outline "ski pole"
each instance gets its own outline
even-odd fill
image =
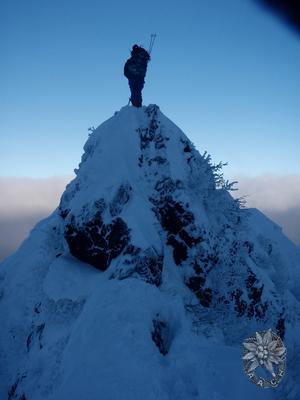
[[[151,34],[150,40],[149,51],[148,51],[150,55],[151,53],[153,48],[154,42],[156,38],[157,35],[155,34]]]

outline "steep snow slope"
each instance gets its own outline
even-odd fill
[[[67,186],[57,210],[48,218],[38,224],[16,253],[0,265],[0,399],[39,400],[87,399],[91,400],[214,399],[278,399],[295,400],[300,398],[299,378],[299,303],[300,299],[299,276],[300,252],[282,233],[280,228],[257,210],[241,209],[228,192],[209,157],[200,155],[182,131],[162,114],[156,105],[140,108],[124,107],[90,135],[75,179]],[[256,331],[271,328],[283,338],[288,348],[288,367],[286,377],[277,389],[262,390],[251,384],[243,373],[241,357],[241,341]]]

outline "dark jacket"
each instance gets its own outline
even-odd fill
[[[143,80],[146,74],[148,61],[150,60],[150,56],[148,52],[143,48],[139,46],[135,45],[132,50],[131,54],[131,58],[129,58],[125,64],[124,69],[124,74],[129,80],[134,79]]]

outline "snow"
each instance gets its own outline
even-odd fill
[[[66,298],[75,301],[90,294],[93,290],[93,288],[97,283],[100,273],[96,269],[81,262],[69,255],[65,255],[56,259],[51,263],[47,274],[43,284],[43,290],[49,298],[55,301]]]
[[[0,399],[37,400],[87,399],[92,400],[225,400],[269,400],[298,400],[300,396],[299,370],[300,354],[299,348],[300,250],[284,236],[280,228],[257,210],[237,210],[234,200],[226,190],[216,188],[214,174],[206,158],[201,156],[181,130],[154,106],[137,108],[126,106],[93,131],[84,147],[85,151],[75,178],[67,187],[58,210],[37,225],[15,254],[5,260],[0,266]],[[118,217],[125,221],[130,231],[130,244],[146,252],[150,249],[163,256],[160,285],[149,282],[145,270],[134,270],[138,262],[134,257],[128,265],[124,252],[113,258],[104,272],[72,255],[64,234],[67,225],[74,219],[79,227],[94,220],[100,209],[104,224],[109,224]],[[286,330],[285,344],[288,348],[288,370],[282,384],[276,389],[263,390],[250,383],[243,371],[241,342],[259,328],[274,327],[284,307]],[[249,271],[256,276],[258,289],[263,284],[261,303],[268,302],[267,314],[259,320],[245,315],[237,316],[234,310],[234,303],[226,308],[213,299],[208,308],[201,305],[197,296],[186,284],[189,278],[195,277],[192,261],[205,258],[216,261],[212,269],[208,263],[205,288],[211,288],[216,299],[232,296],[238,288],[244,292],[241,297],[251,308],[251,302],[245,284]],[[201,235],[203,242],[188,248],[188,257],[178,265],[174,261],[174,248],[168,242],[171,236],[157,215],[163,197],[155,188],[167,178],[175,186],[168,194],[193,215],[194,221],[183,227],[193,239]],[[166,328],[163,339],[168,354],[162,355],[152,336],[155,320],[164,321]],[[117,217],[112,215],[111,207],[121,186],[130,189],[129,199],[117,203]],[[142,135],[151,131],[154,114],[158,125],[151,140],[142,142]],[[219,261],[213,257],[218,250]],[[188,143],[190,150],[183,150]],[[189,310],[195,306],[195,313]]]
[[[281,227],[267,217],[258,210],[256,209],[252,209],[249,226],[259,242],[263,242],[264,240],[262,233],[272,242],[277,245],[279,249],[285,249],[275,256],[280,259],[282,264],[286,266],[284,273],[283,277],[279,268],[275,272],[278,278],[287,280],[288,288],[300,302],[300,275],[299,252],[299,248],[286,237],[283,233]]]
[[[195,338],[185,325],[185,315],[183,307],[178,301],[170,302],[169,298],[158,292],[146,284],[141,284],[133,278],[125,282],[112,281],[99,286],[99,291],[90,300],[84,314],[77,320],[72,337],[67,346],[63,362],[69,374],[54,398],[59,399],[73,398],[78,400],[83,398],[96,399],[95,393],[100,393],[103,399],[139,399],[142,393],[144,399],[177,399],[188,398],[195,399],[212,397],[219,400],[227,395],[237,400],[244,392],[247,381],[242,372],[240,354],[239,350],[224,346],[211,346],[206,342]],[[174,332],[172,343],[172,351],[166,360],[156,350],[154,343],[149,340],[149,332],[151,328],[151,319],[157,312],[172,320]],[[249,384],[249,394],[258,399],[268,399],[267,395]],[[95,382],[96,386],[90,386],[88,382]],[[94,315],[94,319],[89,318],[90,313]]]

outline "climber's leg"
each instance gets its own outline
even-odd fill
[[[129,84],[131,92],[131,97],[130,99],[133,106],[137,107],[141,107],[142,105],[142,91],[144,84],[144,80],[141,80],[136,79],[132,80],[129,80]]]

